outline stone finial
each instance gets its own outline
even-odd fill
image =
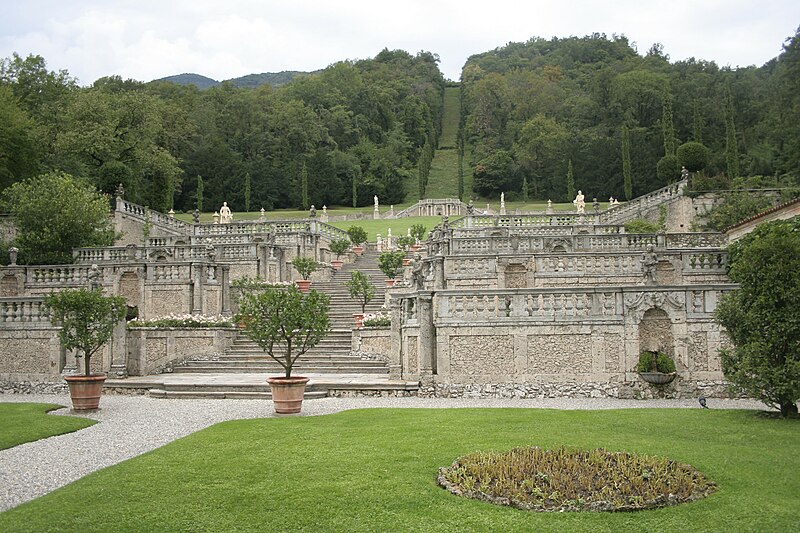
[[[10,266],[16,266],[17,264],[17,259],[19,250],[15,247],[11,247],[8,249],[10,261]]]
[[[264,222],[266,220],[265,209],[262,207],[260,210],[260,216],[259,220],[260,222]]]

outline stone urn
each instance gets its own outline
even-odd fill
[[[270,386],[275,412],[278,414],[295,414],[301,411],[304,394],[309,378],[300,376],[294,377],[285,377],[269,377],[267,380]]]
[[[104,381],[108,378],[105,374],[89,375],[69,375],[63,376],[69,387],[73,410],[78,411],[93,410],[98,409]]]
[[[673,381],[678,373],[674,372],[670,373],[656,372],[640,372],[639,375],[642,380],[648,383],[656,385],[665,385]]]

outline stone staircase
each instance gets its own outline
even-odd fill
[[[375,313],[381,309],[385,300],[385,278],[378,266],[378,252],[367,252],[352,263],[346,263],[328,282],[313,282],[312,288],[328,295],[331,300],[330,309],[331,331],[322,341],[299,358],[293,368],[293,375],[312,375],[316,376],[307,387],[306,398],[324,397],[328,394],[324,384],[328,379],[339,386],[345,376],[357,376],[363,379],[373,376],[386,380],[389,372],[387,364],[382,361],[367,359],[351,354],[353,314],[362,312],[359,303],[350,297],[345,282],[349,280],[352,272],[358,270],[367,275],[376,287],[375,297],[366,308],[366,313]],[[229,398],[270,398],[269,388],[265,381],[265,375],[283,375],[283,368],[243,334],[239,334],[227,351],[214,361],[188,361],[183,365],[174,368],[174,378],[161,383],[150,391],[151,396],[162,397],[206,398],[222,397]],[[248,378],[243,375],[253,375],[258,377]]]

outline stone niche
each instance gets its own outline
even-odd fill
[[[657,308],[651,308],[645,312],[639,326],[639,343],[641,351],[661,351],[673,358],[675,354],[674,339],[671,326],[671,322],[667,314],[664,310]]]

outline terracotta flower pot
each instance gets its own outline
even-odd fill
[[[331,260],[331,265],[335,270],[339,270],[342,266],[343,265],[343,261],[339,260]]]
[[[301,412],[302,403],[306,386],[309,380],[307,377],[298,376],[296,377],[270,377],[266,380],[270,385],[275,412],[279,414],[293,414]]]
[[[356,327],[361,327],[363,326],[363,322],[364,314],[358,313],[357,314],[353,314],[353,315],[355,322]]]
[[[411,264],[412,260],[411,258],[404,258],[403,261],[403,266],[408,266]]]
[[[357,256],[361,256],[364,250],[362,246],[355,246],[353,247],[353,251]]]
[[[295,283],[300,291],[304,293],[308,291],[311,285],[311,280],[295,280]]]
[[[72,375],[64,376],[65,381],[68,383],[72,403],[74,411],[92,410],[98,408],[104,382],[107,376],[103,374],[86,376],[84,375]]]
[[[395,285],[396,279],[387,279],[385,281],[387,288],[393,287]]]

